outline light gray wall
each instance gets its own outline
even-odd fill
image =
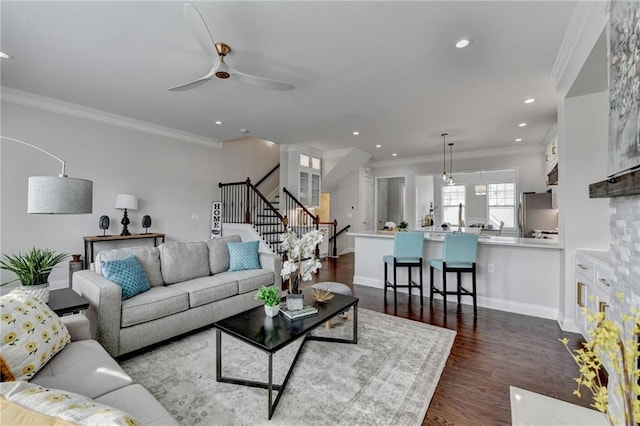
[[[337,220],[337,229],[338,231],[347,225],[351,225],[350,231],[355,232],[363,230],[362,219],[362,210],[360,194],[360,177],[361,169],[359,168],[350,173],[342,179],[340,184],[331,193],[330,216],[331,220]],[[337,250],[338,254],[350,251],[354,248],[353,238],[343,233],[337,239]]]
[[[2,253],[13,253],[27,250],[33,246],[50,248],[70,253],[83,253],[83,236],[99,234],[98,220],[101,215],[108,215],[111,220],[110,234],[120,234],[122,213],[114,208],[116,193],[131,193],[139,197],[139,210],[129,213],[131,221],[130,230],[134,233],[144,232],[140,224],[143,214],[151,215],[153,222],[150,232],[165,232],[169,241],[187,241],[207,238],[210,230],[211,201],[220,199],[220,192],[217,183],[244,180],[248,177],[255,181],[265,175],[279,160],[279,150],[277,145],[270,147],[257,139],[225,143],[221,149],[153,135],[116,126],[3,102],[1,114],[3,135],[23,140],[45,149],[67,161],[67,174],[71,177],[90,179],[94,185],[93,215],[30,215],[26,214],[28,177],[36,175],[56,175],[60,173],[59,162],[30,148],[11,142],[2,141],[0,145],[1,162],[1,195],[0,240]],[[68,271],[66,263],[52,273],[49,281],[67,280]],[[1,276],[3,282],[14,277],[4,270]],[[100,247],[109,247],[104,242]]]

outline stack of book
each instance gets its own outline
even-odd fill
[[[308,316],[313,315],[318,313],[318,309],[313,306],[309,305],[304,305],[303,309],[295,310],[289,310],[286,304],[282,304],[280,311],[286,318],[291,319],[297,319]]]

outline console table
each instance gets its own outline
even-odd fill
[[[83,237],[84,241],[84,265],[85,269],[88,269],[90,265],[94,260],[95,255],[94,248],[94,244],[97,242],[113,242],[129,240],[148,239],[153,239],[155,248],[157,247],[159,239],[163,244],[165,241],[165,233],[147,233],[145,234],[133,234],[125,236],[120,235],[102,236],[87,236]]]

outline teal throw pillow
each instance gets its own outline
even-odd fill
[[[259,269],[261,268],[258,251],[259,247],[259,241],[244,242],[231,242],[227,243],[229,254],[229,262],[230,266],[229,271],[235,271],[255,269]]]
[[[125,300],[150,289],[150,285],[143,267],[133,254],[121,259],[105,261],[101,261],[102,273],[106,278],[122,287],[122,300]]]

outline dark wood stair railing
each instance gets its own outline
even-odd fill
[[[340,231],[336,232],[335,231],[335,230],[337,226],[337,222],[335,219],[334,222],[335,224],[333,230],[333,235],[330,237],[329,242],[332,248],[332,257],[337,258],[337,237],[348,230],[351,226],[350,224],[343,227]]]
[[[273,168],[255,184],[256,189],[273,174],[280,168],[280,163],[279,163]]]

